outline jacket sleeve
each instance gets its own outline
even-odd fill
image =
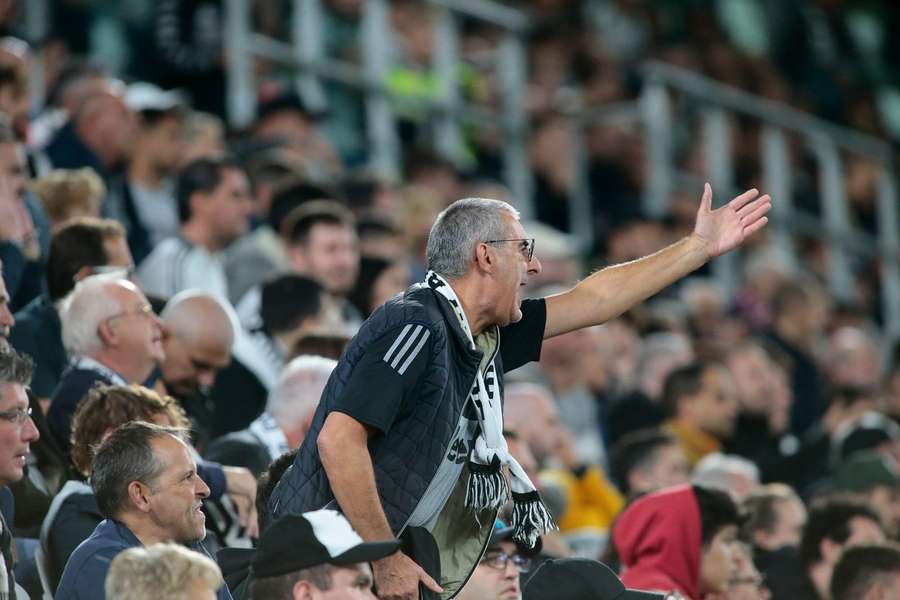
[[[329,410],[341,412],[386,434],[413,400],[419,382],[431,361],[434,334],[427,324],[420,322],[406,322],[386,332],[367,346]]]

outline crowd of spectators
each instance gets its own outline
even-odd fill
[[[86,598],[153,597],[153,581],[196,597],[270,598],[271,590],[328,589],[339,574],[357,589],[372,588],[371,572],[351,561],[329,571],[304,563],[262,576],[266,554],[246,554],[271,526],[267,499],[306,435],[325,384],[349,338],[384,301],[423,277],[425,241],[436,214],[459,197],[488,196],[517,203],[501,182],[502,129],[462,122],[467,159],[457,164],[432,152],[429,116],[414,100],[437,93],[431,70],[435,15],[424,1],[390,2],[394,58],[386,83],[394,94],[404,169],[398,181],[369,172],[362,95],[336,84],[326,85],[327,112],[304,103],[266,60],[255,66],[260,83],[256,120],[242,131],[226,127],[222,1],[89,3],[59,1],[47,38],[33,47],[18,39],[13,1],[0,6],[0,339],[0,551],[0,594]],[[885,344],[876,262],[855,260],[853,302],[837,303],[825,290],[821,239],[799,243],[802,268],[776,261],[765,233],[751,240],[738,293],[728,297],[705,270],[606,324],[546,340],[539,361],[507,375],[504,434],[511,452],[541,491],[559,527],[535,549],[520,547],[500,520],[461,599],[579,597],[571,573],[602,583],[607,574],[579,559],[604,560],[628,587],[678,592],[690,600],[747,599],[858,600],[900,595],[900,348]],[[900,137],[900,46],[890,33],[900,21],[896,3],[818,0],[790,3],[745,0],[677,2],[540,0],[508,3],[529,12],[538,25],[529,35],[527,105],[536,221],[527,223],[544,269],[530,280],[529,293],[540,297],[565,289],[595,268],[649,254],[689,232],[699,193],[675,193],[670,216],[653,222],[641,213],[645,142],[638,127],[595,125],[586,134],[596,245],[584,256],[576,251],[567,210],[577,184],[568,138],[569,114],[637,98],[643,60],[661,60],[885,139]],[[467,101],[498,110],[497,29],[465,19],[462,23],[460,79]],[[359,63],[362,0],[323,1],[326,53]],[[848,163],[846,182],[852,220],[874,232],[875,166],[860,158]],[[804,147],[792,146],[796,204],[817,212],[818,191]],[[686,106],[676,154],[684,169],[706,174]],[[281,38],[291,3],[255,2],[256,28]],[[738,187],[760,186],[759,144],[743,146],[736,162]],[[27,94],[39,55],[47,98],[42,105]],[[759,124],[736,123],[740,135],[756,140]]]

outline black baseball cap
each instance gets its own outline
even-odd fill
[[[375,561],[393,554],[400,547],[400,541],[395,539],[366,543],[353,529],[345,517],[336,511],[324,509],[296,515],[287,515],[275,521],[261,536],[251,568],[251,576],[258,578],[278,576],[323,564],[346,565]]]
[[[561,558],[547,561],[540,565],[525,585],[522,600],[665,600],[666,594],[627,589],[614,572],[605,565],[597,561],[583,558]]]

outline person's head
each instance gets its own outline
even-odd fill
[[[258,528],[261,535],[271,523],[271,512],[268,505],[272,494],[286,470],[294,463],[299,447],[295,448],[284,453],[271,462],[268,467],[258,478],[255,502],[257,512]]]
[[[0,349],[5,349],[9,347],[9,337],[11,328],[15,323],[15,319],[10,307],[11,298],[7,290],[3,276],[3,268],[2,261],[0,261]]]
[[[644,338],[635,369],[635,375],[640,391],[652,401],[656,402],[661,400],[667,378],[674,370],[690,364],[695,358],[690,338],[681,333],[665,332],[651,333]]]
[[[760,483],[760,475],[758,466],[753,462],[740,456],[713,452],[703,457],[695,466],[691,479],[693,483],[722,490],[730,493],[738,502],[759,487]]]
[[[702,597],[709,593],[723,592],[734,572],[733,548],[742,517],[736,505],[727,493],[694,485],[683,485],[664,489],[641,497],[625,508],[616,520],[612,534],[615,549],[624,568],[623,580],[627,586],[635,582],[628,579],[644,573],[654,574],[661,571],[670,577],[682,592],[692,597]]]
[[[669,413],[677,420],[718,438],[726,439],[732,434],[737,416],[737,401],[734,394],[731,379],[726,369],[718,363],[695,363],[671,372],[665,382],[663,393],[664,403]]]
[[[543,463],[556,457],[565,437],[570,434],[559,419],[559,413],[556,402],[551,392],[546,388],[536,384],[515,382],[508,385],[504,390],[505,404],[504,416],[506,426],[516,432],[530,448],[538,462]]]
[[[211,389],[220,370],[229,364],[237,327],[237,320],[230,305],[214,296],[203,292],[189,290],[178,294],[169,300],[161,314],[161,319],[167,333],[163,343],[165,358],[161,366],[163,381],[171,393],[182,396],[189,396],[197,392]]]
[[[262,285],[261,294],[260,317],[263,329],[270,335],[283,339],[288,349],[305,334],[323,329],[332,317],[331,301],[317,279],[305,276],[289,273],[275,277]]]
[[[540,272],[541,263],[534,255],[533,238],[528,238],[519,220],[518,211],[505,202],[479,198],[468,198],[455,202],[439,214],[430,231],[426,250],[427,268],[450,280],[470,277],[482,284],[479,302],[488,309],[488,323],[502,326],[519,321],[522,317],[520,306],[522,288],[527,285],[529,274]]]
[[[14,126],[21,132],[22,123],[27,123],[29,108],[27,65],[9,63],[5,61],[0,64],[0,112],[8,116]]]
[[[359,239],[360,252],[363,257],[377,257],[389,260],[404,257],[408,254],[406,234],[398,223],[393,211],[386,214],[380,212],[368,211],[359,215],[357,223],[357,232]]]
[[[143,293],[132,282],[122,279],[112,279],[102,275],[90,277],[79,283],[71,295],[66,298],[61,313],[63,346],[72,357],[88,356],[114,370],[130,383],[141,383],[164,358],[160,321]]]
[[[77,282],[90,275],[106,273],[111,267],[120,268],[124,277],[133,269],[134,264],[127,242],[124,228],[116,220],[91,218],[77,218],[63,225],[52,236],[48,257],[46,278],[49,299],[54,302],[61,300],[71,292]]]
[[[30,416],[30,410],[26,389],[30,383],[33,367],[31,360],[19,354],[10,346],[0,348],[0,488],[22,479],[29,450],[29,444],[37,440],[40,435]]]
[[[184,122],[186,115],[186,108],[180,94],[175,91],[164,91],[150,83],[138,82],[129,86],[125,96],[126,105],[136,114],[137,128],[132,156],[132,161],[138,161],[158,177],[168,176],[175,172],[182,163],[182,154],[184,143]]]
[[[350,210],[338,202],[327,200],[312,200],[296,208],[285,218],[281,232],[286,244],[291,267],[294,271],[318,280],[328,292],[337,295],[346,295],[352,289],[357,277],[359,268],[359,251],[354,219]]]
[[[826,498],[812,503],[804,529],[800,547],[800,560],[805,569],[820,567],[830,572],[845,549],[860,544],[884,541],[885,535],[878,517],[874,511],[865,505],[840,498]]]
[[[644,494],[675,485],[686,483],[689,476],[690,468],[680,445],[671,435],[659,429],[644,429],[628,433],[617,441],[611,452],[610,459],[610,470],[612,478],[626,496]]]
[[[733,554],[735,561],[735,567],[732,575],[724,591],[707,595],[705,600],[770,600],[771,594],[764,582],[763,578],[754,564],[752,557],[752,550],[745,543],[735,543],[733,547]]]
[[[729,582],[734,575],[736,563],[734,553],[734,548],[742,518],[738,508],[726,492],[697,485],[692,486],[696,498],[700,514],[702,547],[700,563],[699,585],[701,592],[720,592],[726,589]]]
[[[114,168],[127,159],[130,155],[134,139],[135,127],[135,116],[126,106],[123,100],[123,86],[118,81],[106,81],[103,89],[93,91],[83,99],[75,110],[72,119],[76,134],[83,143],[94,152],[104,166],[109,169]]]
[[[894,543],[860,545],[846,550],[841,556],[833,572],[830,587],[831,600],[889,600],[900,597],[900,546]]]
[[[72,418],[71,443],[71,460],[76,469],[85,476],[89,476],[92,462],[96,448],[106,435],[119,426],[132,421],[143,421],[171,427],[186,428],[190,425],[183,410],[176,400],[169,396],[161,396],[152,390],[138,385],[122,386],[95,386],[79,404]]]
[[[317,356],[306,356],[296,357],[284,367],[275,385],[269,393],[266,410],[274,419],[286,436],[290,447],[298,447],[308,431],[323,391],[336,364],[335,360]]]
[[[7,119],[0,115],[0,175],[5,176],[15,198],[19,200],[24,199],[28,182],[28,170],[25,149],[15,134]]]
[[[66,223],[77,217],[99,218],[101,203],[107,191],[103,181],[93,169],[87,167],[74,170],[57,169],[31,183],[31,188],[40,201],[51,223],[51,230],[56,231]]]
[[[461,600],[521,600],[522,596],[519,577],[520,573],[527,572],[535,552],[527,551],[521,544],[517,544],[512,540],[513,528],[507,527],[501,522],[497,521],[487,547],[480,561],[459,596]]]
[[[214,561],[200,553],[174,543],[158,543],[151,546],[130,548],[120,553],[112,560],[105,582],[105,595],[108,600],[153,600],[159,598],[174,600],[215,600],[217,591],[224,583],[220,569]]]
[[[367,257],[363,256],[360,261],[360,268],[355,287],[348,296],[348,300],[357,308],[364,317],[368,317],[371,313],[389,299],[407,288],[409,284],[409,268],[405,261],[401,259],[390,260],[383,258]]]
[[[827,370],[830,380],[834,385],[843,386],[874,387],[878,385],[880,377],[881,355],[877,339],[869,332],[861,328],[849,326],[845,326],[836,330],[830,337],[830,346],[827,358]]]
[[[277,520],[261,535],[250,573],[250,597],[255,600],[353,600],[374,599],[372,571],[368,563],[393,554],[399,547],[400,541],[395,539],[365,543],[341,514],[332,510],[319,510],[296,515],[287,515]]]
[[[836,491],[845,493],[849,498],[865,503],[877,513],[886,532],[892,536],[900,531],[900,470],[894,457],[888,453],[880,453],[869,449],[855,453],[841,463],[834,474],[833,486]]]
[[[775,289],[772,297],[771,306],[774,328],[783,336],[787,336],[795,342],[806,342],[821,331],[826,313],[818,286],[808,281],[790,279],[782,282]]]
[[[742,505],[747,517],[742,530],[744,538],[752,542],[754,546],[764,550],[773,551],[786,546],[796,548],[800,546],[804,527],[807,520],[807,511],[805,505],[793,489],[785,484],[774,483],[762,486],[744,499]]]
[[[91,469],[91,483],[100,512],[104,517],[122,522],[143,541],[173,541],[187,545],[205,538],[205,516],[201,510],[203,501],[209,494],[209,489],[197,473],[196,466],[187,445],[183,440],[184,430],[150,424],[142,421],[133,421],[117,427],[104,439],[96,450]]]
[[[200,158],[185,166],[178,174],[175,190],[181,227],[196,230],[196,234],[204,239],[210,250],[220,250],[247,232],[252,205],[252,198],[247,177],[239,164],[228,158]]]
[[[223,121],[215,115],[199,111],[192,111],[184,118],[181,154],[181,164],[186,165],[198,159],[205,158],[218,158],[225,155],[225,127]]]

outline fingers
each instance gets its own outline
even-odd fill
[[[745,237],[749,237],[749,236],[763,228],[768,222],[768,217],[762,217],[756,221],[744,227],[743,232]]]
[[[420,567],[419,569],[420,573],[419,576],[419,580],[429,589],[437,593],[443,593],[443,588]]]
[[[759,196],[759,192],[756,188],[751,188],[733,199],[729,204],[730,207],[737,211],[747,204],[755,199]]]
[[[737,212],[742,224],[746,225],[754,222],[766,214],[770,210],[772,206],[770,202],[762,202],[758,201],[748,205],[744,210]]]
[[[710,185],[708,182],[704,184],[704,190],[701,199],[700,212],[706,212],[711,211],[712,203],[712,190]]]

